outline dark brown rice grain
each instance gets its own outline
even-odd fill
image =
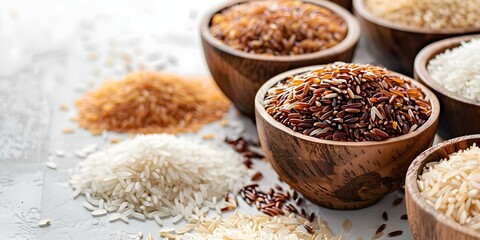
[[[303,207],[301,210],[301,215],[302,217],[306,217],[307,213],[306,215],[306,211]]]
[[[393,205],[396,206],[402,203],[403,202],[403,198],[400,197],[398,198],[393,201]]]
[[[383,232],[386,227],[386,224],[381,224],[377,229],[375,233],[376,235],[382,232]]]
[[[389,235],[386,236],[390,237],[394,237],[399,236],[403,234],[403,231],[399,230],[398,231],[394,231],[387,234]]]
[[[313,234],[315,231],[311,226],[305,225],[304,226],[308,233]]]
[[[384,211],[382,214],[382,217],[384,221],[388,221],[388,216],[387,212]]]
[[[293,200],[296,200],[298,197],[298,191],[297,193],[294,189],[293,194]]]

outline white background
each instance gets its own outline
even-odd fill
[[[198,28],[200,19],[209,9],[223,1],[201,0],[112,1],[6,0],[0,2],[0,239],[134,239],[133,235],[140,231],[153,234],[154,239],[159,239],[158,231],[160,227],[153,221],[141,222],[133,220],[128,224],[121,222],[109,223],[106,217],[94,218],[81,205],[83,198],[73,200],[68,185],[69,170],[81,160],[72,155],[74,151],[92,143],[105,147],[112,137],[126,138],[125,136],[112,134],[94,137],[87,132],[78,128],[68,118],[75,115],[73,102],[83,92],[96,86],[105,78],[119,78],[128,71],[122,59],[129,56],[132,71],[143,67],[151,70],[162,69],[178,73],[205,76],[208,72],[201,50]],[[405,234],[394,239],[412,239],[407,222],[399,217],[406,212],[404,203],[395,207],[391,204],[396,197],[403,196],[399,191],[388,196],[372,207],[355,211],[334,211],[309,204],[309,210],[318,212],[337,234],[342,232],[341,224],[347,217],[354,223],[351,232],[345,235],[346,239],[371,238],[380,224],[384,223],[381,216],[383,211],[387,211],[390,217],[385,233],[402,229]],[[197,139],[205,133],[214,133],[219,141],[225,136],[234,136],[240,133],[256,138],[253,123],[248,119],[237,115],[233,107],[227,117],[233,127],[223,128],[214,123],[202,129],[200,133],[191,137]],[[265,162],[256,161],[255,166],[266,173],[266,178],[260,183],[267,188],[277,182],[277,177]],[[361,43],[354,61],[364,63],[375,63]],[[53,161],[58,163],[58,171],[44,167],[44,162],[59,149],[67,153],[66,157],[53,156]],[[51,227],[39,228],[36,222],[46,218],[52,219]],[[66,135],[61,132],[64,127],[76,128],[75,134]],[[60,103],[70,106],[70,111],[64,112],[59,109]],[[255,212],[255,210],[242,206],[247,211]]]

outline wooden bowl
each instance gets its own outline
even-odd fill
[[[461,42],[475,38],[480,38],[480,35],[471,35],[447,39],[433,43],[424,48],[417,56],[415,60],[414,74],[415,79],[423,83],[433,91],[439,99],[441,107],[441,113],[439,123],[439,135],[444,139],[480,133],[480,104],[472,100],[456,94],[446,89],[431,77],[427,68],[428,62],[436,56],[437,54],[442,53],[446,50],[459,46]]]
[[[446,38],[463,35],[471,33],[480,33],[480,28],[461,28],[445,30],[436,30],[406,26],[390,22],[382,19],[369,12],[364,3],[365,0],[353,0],[353,5],[354,11],[362,26],[362,30],[365,34],[367,41],[367,46],[370,51],[382,65],[390,69],[404,73],[411,76],[413,72],[413,66],[415,57],[421,49],[430,43]]]
[[[420,87],[431,101],[432,107],[432,115],[420,128],[413,132],[383,141],[349,142],[343,142],[319,139],[296,132],[277,121],[265,111],[263,104],[266,92],[274,85],[290,76],[316,69],[322,66],[312,66],[289,71],[276,76],[265,83],[259,90],[255,99],[255,104],[257,128],[261,145],[270,163],[279,176],[283,180],[310,200],[325,207],[337,209],[358,209],[374,204],[385,195],[399,188],[403,184],[408,166],[420,153],[432,145],[436,130],[439,113],[439,103],[434,94],[424,86],[413,80],[414,84]]]
[[[413,161],[408,170],[405,184],[406,194],[406,202],[408,217],[408,221],[412,230],[414,238],[421,240],[425,239],[440,240],[469,240],[480,239],[480,232],[461,225],[452,219],[448,218],[443,214],[434,209],[421,195],[417,183],[418,175],[422,172],[424,167],[427,163],[440,160],[461,149],[465,149],[471,146],[473,143],[480,144],[480,135],[470,135],[449,140],[436,145],[428,149],[420,155]]]
[[[278,74],[285,71],[296,68],[310,65],[330,63],[337,61],[351,61],[355,49],[360,36],[360,25],[353,15],[343,8],[331,2],[320,0],[313,1],[307,0],[304,2],[309,2],[329,9],[343,18],[347,24],[348,30],[346,38],[334,47],[313,53],[291,56],[267,56],[256,54],[252,54],[234,49],[225,44],[220,40],[211,35],[209,29],[212,16],[217,13],[233,5],[246,2],[246,0],[230,2],[215,9],[211,13],[206,15],[201,26],[201,36],[204,54],[211,73],[216,82],[225,95],[230,99],[241,112],[253,118],[254,116],[254,100],[256,92],[265,81]]]
[[[328,0],[335,3],[350,11],[351,13],[352,9],[352,0]]]

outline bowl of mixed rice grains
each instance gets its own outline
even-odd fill
[[[255,101],[257,129],[262,147],[268,160],[282,179],[310,200],[323,206],[338,209],[355,209],[372,205],[386,195],[403,185],[407,168],[416,156],[433,144],[439,113],[439,102],[431,91],[413,79],[380,67],[369,65],[337,62],[332,64],[301,68],[278,75],[266,82],[257,93]]]

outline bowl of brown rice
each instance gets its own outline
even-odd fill
[[[462,240],[469,239],[480,239],[480,221],[479,208],[480,177],[479,173],[480,165],[480,135],[476,134],[452,139],[433,146],[421,154],[413,161],[408,170],[405,186],[406,194],[406,203],[409,223],[415,239]]]
[[[402,72],[408,75],[412,75],[413,71],[413,65],[415,57],[421,49],[430,43],[443,39],[467,34],[480,33],[480,1],[448,0],[421,0],[423,1],[409,0],[394,1],[388,0],[353,0],[354,12],[361,24],[367,40],[367,47],[379,62],[386,67],[393,70]]]
[[[448,139],[467,135],[480,133],[480,68],[478,64],[480,61],[480,35],[476,34],[451,38],[435,42],[425,47],[416,57],[414,72],[415,79],[423,83],[431,89],[439,99],[442,110],[439,121],[439,135],[444,139]]]
[[[327,1],[268,0],[264,1],[246,1],[231,1],[214,9],[204,17],[201,27],[201,34],[203,49],[206,61],[213,77],[220,88],[235,105],[239,111],[253,118],[254,114],[254,98],[257,91],[264,82],[277,74],[296,68],[310,65],[330,63],[336,61],[350,61],[352,57],[360,36],[360,27],[357,21],[350,12],[334,3]]]
[[[340,209],[356,209],[366,207],[373,204],[389,193],[396,190],[403,185],[408,166],[419,154],[432,145],[436,130],[439,113],[439,103],[434,94],[423,85],[408,77],[377,66],[338,62],[333,64],[305,67],[289,71],[278,75],[267,81],[258,91],[255,102],[257,129],[262,147],[273,168],[284,181],[313,202],[329,208]]]

